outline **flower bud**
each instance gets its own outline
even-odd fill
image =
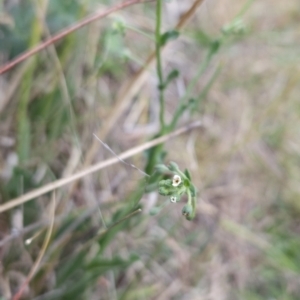
[[[159,194],[163,196],[167,196],[172,195],[173,191],[168,188],[169,187],[164,186],[160,186],[158,189]]]
[[[169,167],[168,167],[170,171],[175,172],[177,172],[179,170],[178,165],[174,162],[170,162]]]
[[[191,204],[187,204],[183,207],[182,212],[182,213],[186,218],[188,220],[192,220],[194,218],[194,214],[193,209]]]
[[[171,179],[167,179],[165,180],[160,180],[158,184],[159,187],[172,187],[172,181]]]
[[[169,171],[169,169],[163,164],[159,164],[155,166],[155,169],[158,171],[156,172],[163,173],[168,173]]]

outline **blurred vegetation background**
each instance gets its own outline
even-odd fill
[[[80,29],[0,76],[0,204],[57,179],[67,177],[113,155],[92,136],[94,132],[118,154],[197,119],[202,121],[202,127],[175,138],[145,153],[139,153],[127,161],[152,174],[155,163],[175,161],[182,169],[188,168],[198,189],[197,216],[191,223],[181,216],[182,203],[173,204],[155,191],[144,193],[144,177],[134,169],[120,163],[106,168],[56,191],[55,221],[50,241],[33,277],[27,282],[28,276],[43,249],[44,241],[51,222],[51,193],[44,195],[19,207],[0,214],[0,300],[13,299],[23,285],[22,299],[48,300],[53,299],[105,299],[272,300],[298,300],[300,293],[300,117],[300,54],[300,10],[298,0],[282,1],[207,0],[196,9],[191,9],[191,20],[177,32],[176,26],[193,4],[192,0],[172,0],[162,2],[160,32],[165,38],[158,43],[157,27],[158,11],[155,2],[140,4],[121,10]],[[37,44],[96,11],[105,11],[120,1],[0,0],[0,66]],[[157,44],[166,85],[160,88],[155,64],[143,69],[149,56]],[[165,106],[164,122],[169,125],[162,129],[160,96]],[[142,80],[135,79],[138,72],[143,72]],[[128,215],[141,207],[141,214]]]

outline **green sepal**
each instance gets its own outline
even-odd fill
[[[183,183],[182,183],[185,187],[189,188],[191,185],[191,183],[189,179],[184,179]]]
[[[169,169],[163,164],[159,164],[155,166],[155,170],[159,173],[168,173],[169,171]]]
[[[191,181],[192,180],[191,177],[190,173],[186,168],[184,172],[184,173],[189,180]]]
[[[168,167],[170,171],[177,173],[179,170],[179,169],[178,165],[174,162],[170,162],[169,167]]]

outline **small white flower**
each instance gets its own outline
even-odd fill
[[[178,186],[181,182],[181,177],[178,175],[174,175],[172,184],[174,187]]]
[[[171,196],[170,198],[171,202],[176,203],[177,198],[175,197],[177,196]]]

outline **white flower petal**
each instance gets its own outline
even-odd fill
[[[170,198],[171,202],[176,203],[177,198],[175,196],[171,196]]]
[[[181,177],[178,175],[174,175],[172,185],[176,187],[177,186],[181,183]]]

